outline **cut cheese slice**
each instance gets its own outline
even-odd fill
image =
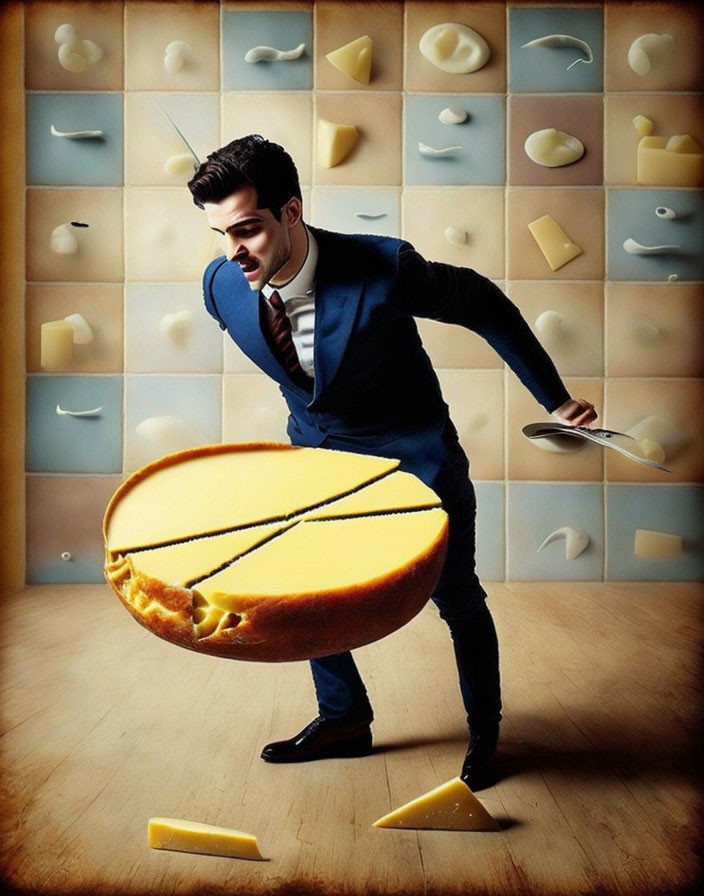
[[[571,239],[551,215],[545,215],[528,224],[529,229],[550,267],[554,272],[581,254],[583,250],[575,243]]]
[[[229,828],[197,822],[165,817],[153,817],[148,822],[148,843],[151,848],[262,861],[266,859],[261,854],[255,836]]]
[[[369,35],[365,35],[327,54],[326,59],[341,72],[352,79],[364,84],[369,84],[371,79],[371,73],[373,42]]]
[[[496,821],[467,786],[457,777],[416,798],[374,822],[375,827],[435,830],[473,831],[480,832],[499,831],[500,827]]]
[[[132,475],[115,493],[105,514],[106,579],[131,615],[153,633],[183,647],[225,657],[263,661],[302,660],[344,651],[378,640],[408,622],[426,604],[441,572],[447,541],[447,517],[435,493],[414,476],[398,469],[398,460],[320,449],[267,444],[210,446],[169,455]]]
[[[323,119],[319,119],[317,130],[317,156],[319,164],[326,168],[332,168],[338,165],[348,157],[356,145],[359,139],[359,133],[356,126],[336,123]]]

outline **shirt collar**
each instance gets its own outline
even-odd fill
[[[294,297],[313,295],[315,286],[315,278],[318,256],[318,248],[316,240],[306,225],[305,230],[307,237],[307,253],[303,265],[295,276],[285,285],[277,287],[267,283],[262,290],[266,298],[276,289],[284,303]]]

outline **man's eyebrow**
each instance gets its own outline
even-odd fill
[[[261,216],[253,215],[235,221],[228,225],[225,231],[215,227],[210,228],[220,233],[226,232],[230,230],[248,226],[252,224],[260,224],[262,220]]]

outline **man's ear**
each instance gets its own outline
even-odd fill
[[[283,208],[283,213],[284,219],[288,226],[291,227],[295,226],[302,218],[303,209],[302,206],[302,201],[297,197],[292,197]]]

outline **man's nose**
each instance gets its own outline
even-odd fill
[[[232,236],[228,235],[226,237],[225,254],[229,261],[234,261],[246,254],[246,250],[239,240],[234,239]]]

